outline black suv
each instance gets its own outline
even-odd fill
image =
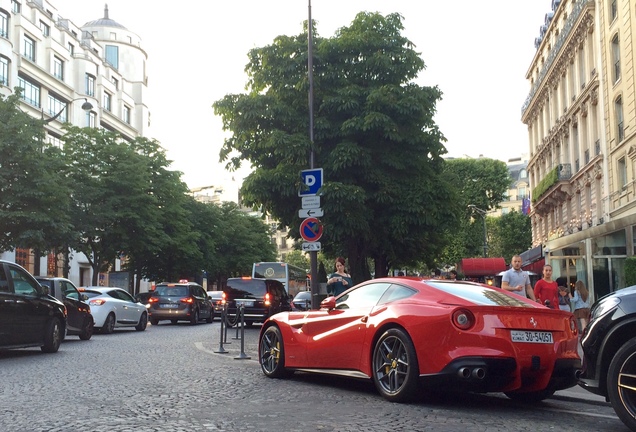
[[[229,278],[224,293],[227,308],[226,323],[231,327],[239,323],[239,317],[237,314],[238,305],[242,304],[244,308],[244,318],[245,324],[249,326],[256,322],[264,323],[270,316],[280,312],[287,311],[291,311],[291,306],[289,301],[289,297],[282,283],[273,279],[266,279],[243,277],[245,278]]]
[[[36,277],[36,279],[42,286],[47,287],[50,295],[63,302],[67,309],[67,335],[78,335],[81,340],[88,340],[92,337],[94,329],[94,320],[91,312],[90,307],[87,303],[88,297],[84,294],[79,292],[76,286],[68,279],[57,277]]]
[[[57,352],[66,332],[66,308],[62,302],[48,295],[46,288],[40,285],[36,279],[22,267],[14,263],[0,260],[0,349],[6,349],[32,347],[40,347],[43,352],[51,353]]]
[[[617,415],[632,431],[636,431],[636,285],[616,291],[601,298],[591,307],[591,320],[583,332],[581,343],[584,355],[583,366],[583,372],[579,380],[579,385],[593,393],[604,396],[610,401]]]
[[[158,284],[149,299],[147,307],[151,324],[157,325],[160,320],[170,320],[174,325],[180,320],[188,321],[193,325],[197,324],[201,319],[205,319],[209,323],[213,322],[214,315],[214,309],[211,301],[201,285],[190,282],[179,282],[177,283],[162,283]]]

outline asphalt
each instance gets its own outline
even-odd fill
[[[553,398],[563,400],[578,401],[582,401],[586,403],[591,403],[597,405],[610,406],[611,404],[605,400],[605,396],[600,396],[590,392],[579,386],[576,386],[569,389],[558,391],[551,397]]]

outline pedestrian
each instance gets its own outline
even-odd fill
[[[570,297],[569,290],[567,287],[559,285],[558,289],[559,293],[559,308],[564,311],[571,312]]]
[[[453,269],[454,270],[450,270],[449,274],[450,280],[457,280],[457,271]]]
[[[503,273],[501,288],[513,292],[526,297],[532,300],[535,300],[534,292],[530,283],[529,275],[525,271],[521,270],[522,259],[521,259],[520,255],[514,255],[511,260],[511,268]]]
[[[397,276],[400,277],[405,276],[404,272],[402,271],[398,271],[398,272]]]
[[[574,311],[574,315],[578,324],[580,334],[585,329],[590,319],[590,312],[589,293],[583,281],[577,279],[574,289],[574,294],[570,296]]]
[[[328,276],[327,285],[327,291],[329,295],[337,296],[353,286],[353,282],[351,277],[345,270],[345,259],[341,257],[337,257],[335,261],[335,272]]]
[[[557,282],[552,280],[552,274],[553,270],[551,265],[547,264],[543,266],[542,277],[535,285],[534,290],[536,301],[552,309],[557,309],[559,304],[558,293],[558,286]]]
[[[433,279],[443,279],[441,269],[437,268],[434,270],[434,274]]]

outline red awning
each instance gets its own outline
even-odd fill
[[[494,276],[503,271],[508,270],[504,258],[499,258],[467,258],[461,260],[460,269],[461,273],[463,273],[465,277],[471,277]]]

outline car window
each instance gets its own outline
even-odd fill
[[[11,277],[13,281],[14,289],[15,294],[30,295],[37,295],[39,291],[35,285],[37,282],[30,277],[27,273],[20,269],[12,266],[10,266],[9,269]]]
[[[371,308],[377,304],[389,287],[390,283],[371,283],[357,288],[339,297],[336,301],[336,309],[365,308]]]
[[[117,290],[108,291],[108,295],[114,298],[124,301],[133,302],[131,303],[136,303],[136,300],[128,293],[122,290],[115,289]]]
[[[187,286],[179,285],[181,286],[162,285],[157,286],[155,291],[156,295],[161,296],[167,296],[184,297],[189,295],[189,290]]]
[[[84,294],[89,298],[93,298],[102,295],[100,292],[91,290],[84,290],[83,293]]]
[[[380,300],[378,304],[384,304],[389,302],[398,300],[409,297],[415,294],[417,291],[413,289],[409,288],[396,284],[392,284],[388,290],[384,294]]]
[[[60,281],[61,289],[65,297],[68,297],[77,300],[79,300],[79,293],[76,288],[72,284],[67,281]]]
[[[509,294],[504,290],[469,284],[431,281],[426,281],[427,284],[440,290],[480,305],[510,306],[525,307],[532,307],[531,305]]]
[[[266,288],[265,281],[254,279],[228,279],[227,287],[231,297],[234,298],[240,298],[244,296],[249,295],[256,297],[263,297],[266,293]]]
[[[6,275],[4,266],[1,262],[0,265],[0,292],[9,292],[9,287],[7,275]]]

